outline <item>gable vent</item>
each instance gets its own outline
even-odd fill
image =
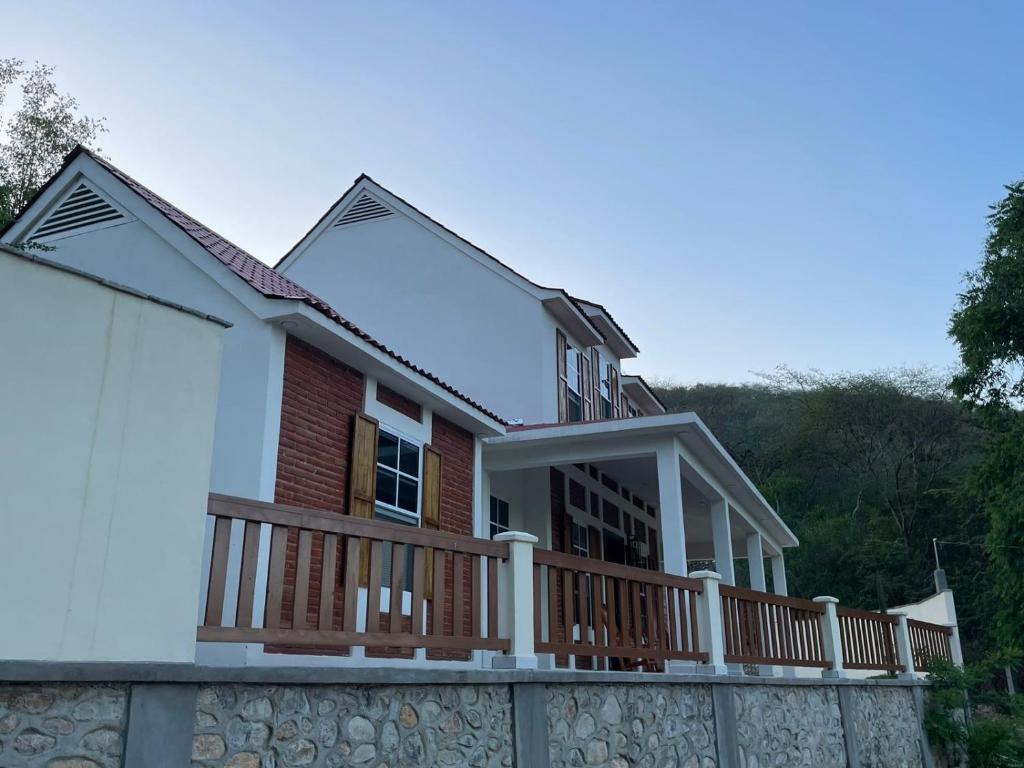
[[[360,222],[391,216],[394,212],[378,201],[364,192],[347,210],[337,221],[334,226],[339,227]]]
[[[120,220],[125,218],[121,213],[89,187],[82,182],[46,219],[33,233],[33,237],[43,238],[102,223]]]

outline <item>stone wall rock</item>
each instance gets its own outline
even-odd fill
[[[765,768],[772,766],[819,768],[843,768],[847,765],[838,696],[833,687],[738,685],[733,692],[740,763],[743,768]]]
[[[922,768],[923,764],[919,728],[912,691],[908,688],[888,687],[858,687],[853,689],[853,737],[858,740],[863,768]]]
[[[475,768],[508,768],[513,765],[511,730],[511,699],[508,685],[420,686],[273,686],[227,685],[200,688],[197,700],[192,766],[207,768],[289,768],[296,766],[315,768],[376,768],[386,766],[471,766]]]
[[[624,685],[551,685],[546,692],[549,727],[550,768],[565,768],[584,765],[623,768],[634,766],[677,766],[681,768],[714,768],[716,761],[714,721],[710,688],[705,685]]]
[[[109,685],[80,685],[57,683],[51,684],[0,685],[0,766],[45,766],[49,768],[120,768],[125,740],[128,695],[127,686]]]

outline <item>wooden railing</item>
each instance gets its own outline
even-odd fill
[[[290,647],[316,646],[347,653],[352,646],[393,649],[508,650],[510,641],[498,633],[498,565],[509,556],[508,544],[405,526],[212,494],[207,512],[215,521],[204,619],[196,635],[201,641],[248,642]],[[267,577],[262,626],[253,621],[255,603],[265,596],[257,593],[258,562],[269,540],[269,552],[264,553]],[[232,527],[242,526],[240,557],[230,558]],[[225,610],[229,584],[238,584],[236,601]],[[390,578],[386,584],[383,577],[386,565],[390,564]],[[486,580],[486,614],[482,592]],[[238,570],[228,574],[233,559]]]
[[[907,622],[910,639],[914,669],[919,672],[927,671],[929,661],[936,658],[952,663],[953,657],[951,644],[952,628],[945,626],[908,618]]]
[[[859,670],[881,670],[895,673],[902,670],[898,650],[897,636],[899,624],[899,618],[890,615],[858,609],[839,607],[837,611],[839,623],[844,668]]]
[[[577,666],[611,669],[662,669],[667,660],[707,661],[707,654],[699,651],[696,611],[696,599],[702,588],[698,580],[540,549],[534,551],[534,635],[536,652],[576,658]],[[547,629],[545,633],[543,604],[546,599]]]
[[[801,599],[777,595],[722,584],[720,588],[722,608],[726,663],[761,665],[802,666],[828,668],[832,666],[825,656],[820,619],[825,610],[820,604]]]

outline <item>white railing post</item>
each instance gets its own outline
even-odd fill
[[[493,541],[509,543],[509,556],[506,568],[507,576],[504,608],[510,640],[510,649],[507,655],[493,657],[493,666],[497,668],[536,669],[538,665],[534,642],[533,557],[533,549],[539,539],[534,535],[518,531],[510,531],[496,535]]]
[[[813,602],[824,606],[824,611],[821,617],[821,624],[824,656],[827,661],[831,662],[833,668],[824,670],[821,676],[831,678],[843,678],[847,676],[844,667],[841,634],[837,610],[838,599],[831,596],[821,596],[813,598]]]
[[[912,643],[911,644],[907,613],[890,613],[898,618],[898,622],[896,634],[896,640],[900,662],[901,671],[898,676],[902,678],[912,678],[916,677]]]
[[[954,665],[960,668],[964,666],[962,650],[957,623],[949,623],[945,625],[951,630],[950,639],[951,660]]]
[[[713,571],[702,570],[690,573],[688,577],[702,581],[702,591],[697,597],[697,615],[699,650],[708,654],[708,663],[701,671],[724,675],[729,673],[725,660],[724,630],[721,598],[719,590],[720,574]]]

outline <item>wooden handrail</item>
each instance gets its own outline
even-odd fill
[[[825,612],[824,605],[809,600],[728,585],[722,584],[719,588],[720,594],[724,597],[729,597],[761,603],[787,607],[821,614]]]
[[[863,619],[873,621],[877,621],[894,625],[898,625],[899,621],[898,617],[888,614],[850,607],[837,606],[837,615],[841,617],[847,617]]]
[[[723,630],[725,649],[724,659],[727,663],[817,667],[828,669],[834,665],[826,658],[821,623],[825,605],[811,601],[722,584],[719,588],[722,604]]]
[[[701,593],[703,589],[702,583],[696,579],[604,561],[548,550],[534,549],[534,563],[579,571],[615,578],[628,579],[663,586],[687,590],[696,593]]]
[[[357,537],[373,540],[393,542],[504,559],[508,558],[508,544],[452,533],[435,531],[399,524],[335,514],[308,509],[217,494],[209,494],[208,514],[217,517],[224,517]]]

